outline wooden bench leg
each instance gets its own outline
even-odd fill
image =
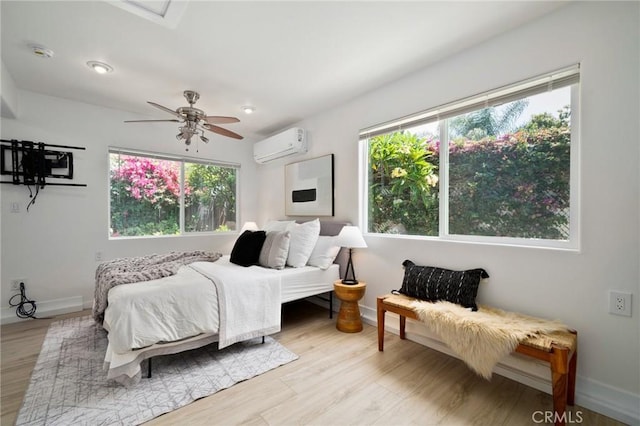
[[[400,329],[399,331],[400,339],[405,339],[406,337],[406,331],[405,333],[406,325],[406,317],[402,315],[399,315],[400,321]]]
[[[383,299],[379,298],[377,300],[377,317],[378,339],[378,350],[383,351],[384,342],[385,322],[385,314],[386,312],[383,306]]]
[[[569,362],[568,383],[567,404],[572,406],[575,405],[575,390],[576,380],[577,358],[577,348],[573,354],[572,358]]]
[[[568,367],[568,349],[555,347],[551,358],[550,363],[552,378],[553,409],[556,426],[561,426],[565,425],[565,415],[568,397],[568,384],[569,380]]]

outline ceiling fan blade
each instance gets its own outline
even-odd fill
[[[149,120],[127,120],[123,121],[126,123],[141,122],[180,122],[180,120],[174,119],[153,119]]]
[[[148,102],[149,104],[153,106],[171,114],[179,118],[182,118],[182,116],[175,111],[163,106],[153,102],[149,101]]]
[[[239,139],[243,139],[243,137],[233,132],[215,125],[207,124],[209,125],[202,126],[206,129],[212,132],[225,136],[232,138]]]
[[[209,124],[221,124],[236,123],[240,121],[239,119],[235,117],[217,116],[208,116],[204,117],[205,121]]]

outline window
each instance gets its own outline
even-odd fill
[[[365,177],[364,222],[368,233],[416,235],[452,239],[573,248],[577,248],[577,209],[570,206],[577,206],[577,133],[579,70],[577,66],[368,129],[361,131]]]
[[[236,229],[237,194],[237,173],[238,167],[188,159],[116,150],[110,150],[109,156],[110,168],[110,237],[177,235],[186,233],[231,231]]]

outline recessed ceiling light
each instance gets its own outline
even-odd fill
[[[42,58],[46,58],[46,59],[50,58],[55,54],[52,50],[45,47],[41,45],[33,44],[29,45],[29,46],[33,53],[35,55]]]
[[[96,72],[100,74],[104,74],[109,73],[113,71],[113,68],[109,65],[105,63],[96,61],[89,61],[88,63],[87,61],[87,66],[94,70]]]
[[[245,114],[252,114],[254,111],[255,113],[255,107],[251,106],[242,106],[241,109]]]

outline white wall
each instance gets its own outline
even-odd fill
[[[108,147],[113,146],[230,162],[241,164],[240,175],[241,186],[239,223],[257,209],[254,190],[256,168],[252,158],[252,141],[237,141],[211,135],[209,144],[200,144],[198,154],[193,147],[186,153],[183,145],[176,140],[172,123],[148,124],[124,124],[122,120],[135,118],[132,114],[19,90],[20,111],[17,119],[2,118],[1,135],[3,139],[14,139],[86,147],[86,151],[73,151],[75,172],[73,183],[87,183],[87,188],[48,186],[41,190],[34,205],[26,212],[30,192],[26,186],[3,185],[1,196],[1,234],[2,238],[1,265],[1,289],[3,314],[15,315],[5,309],[10,295],[10,279],[27,278],[27,295],[41,306],[61,306],[48,302],[81,297],[84,307],[90,307],[93,299],[94,275],[97,263],[94,258],[96,251],[102,252],[104,260],[126,256],[194,249],[229,252],[237,234],[139,239],[108,240]],[[11,203],[20,203],[20,213],[10,213]]]
[[[581,252],[577,252],[366,236],[369,247],[354,254],[358,277],[368,283],[362,311],[370,317],[375,310],[375,297],[401,285],[403,259],[455,268],[483,266],[492,277],[480,287],[479,301],[504,308],[564,321],[579,331],[578,403],[633,423],[640,422],[639,406],[640,382],[639,316],[640,282],[640,184],[639,3],[588,2],[571,4],[539,20],[406,77],[341,106],[297,124],[310,132],[311,150],[306,156],[261,166],[256,170],[251,157],[251,141],[216,141],[200,148],[199,157],[242,163],[240,222],[284,217],[284,163],[335,153],[336,218],[359,223],[358,181],[358,130],[366,127],[576,63],[582,63],[581,83]],[[85,306],[91,305],[96,251],[102,251],[105,259],[182,249],[207,249],[229,252],[236,235],[114,241],[107,238],[108,216],[107,148],[116,146],[179,154],[185,153],[164,124],[122,124],[131,114],[18,90],[18,119],[1,118],[1,137],[88,147],[75,153],[76,182],[89,184],[87,188],[45,187],[28,213],[24,211],[29,199],[27,188],[4,185],[0,194],[1,276],[0,290],[3,309],[7,305],[11,278],[28,278],[28,296],[39,302],[79,297]],[[607,314],[607,293],[610,288],[633,292],[633,318]],[[20,203],[21,213],[9,213],[12,202]]]
[[[358,130],[363,128],[581,62],[581,166],[579,207],[582,221],[580,252],[370,236],[365,237],[369,247],[356,253],[354,261],[359,278],[367,282],[367,293],[361,302],[365,315],[373,316],[376,296],[400,287],[403,273],[401,262],[408,258],[420,263],[456,268],[483,267],[491,274],[490,280],[480,286],[479,302],[543,317],[560,319],[579,331],[578,402],[629,422],[639,423],[640,361],[639,220],[639,116],[639,3],[588,2],[569,5],[535,22],[503,35],[339,107],[299,123],[312,135],[311,148],[305,159],[335,153],[336,218],[359,223],[358,181]],[[261,220],[284,217],[283,188],[271,182],[283,182],[283,162],[259,167]],[[609,288],[633,292],[633,318],[616,316],[607,313]]]

